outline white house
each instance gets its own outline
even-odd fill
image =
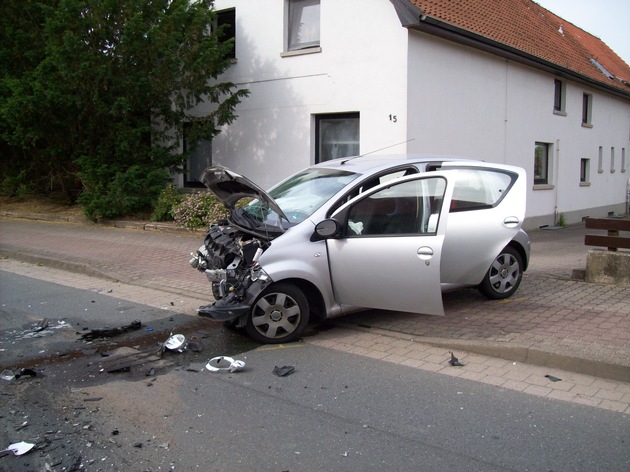
[[[257,0],[215,0],[220,22],[231,24],[236,43],[234,64],[221,80],[229,80],[252,92],[237,109],[238,119],[211,142],[202,144],[189,160],[189,171],[179,179],[182,186],[194,185],[203,167],[211,163],[228,166],[266,187],[311,164],[336,157],[370,153],[428,153],[463,156],[520,166],[527,170],[529,181],[526,228],[553,225],[561,212],[568,223],[579,222],[583,217],[625,212],[630,173],[630,67],[600,40],[529,0]]]

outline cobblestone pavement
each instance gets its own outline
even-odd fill
[[[445,317],[373,311],[339,318],[332,329],[322,331],[304,340],[331,348],[479,381],[538,395],[630,413],[630,287],[589,283],[571,277],[573,269],[584,269],[588,250],[584,245],[584,227],[578,225],[566,229],[531,231],[532,247],[531,264],[515,297],[502,301],[488,301],[473,288],[444,294]],[[182,312],[194,314],[194,305],[207,302],[209,286],[204,276],[188,266],[189,253],[201,245],[203,233],[135,230],[93,225],[1,218],[0,223],[0,254],[12,260],[0,262],[0,269],[52,275],[54,281],[62,278],[50,267],[81,275],[74,279],[120,282],[125,286],[153,289],[153,304],[175,297]],[[455,351],[466,367],[454,369],[444,361],[448,351]],[[551,382],[547,374],[562,378],[563,382]],[[36,266],[20,265],[13,261],[25,261]],[[134,288],[126,288],[130,297]]]

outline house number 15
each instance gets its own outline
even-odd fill
[[[394,123],[398,122],[397,121],[397,115],[390,114],[389,116],[389,120]]]

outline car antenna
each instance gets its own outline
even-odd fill
[[[343,165],[350,161],[355,159],[361,157],[368,155],[388,149],[399,145],[408,143],[415,140],[415,138],[411,138],[411,139],[388,146],[362,154],[355,156],[352,157],[340,163]]]

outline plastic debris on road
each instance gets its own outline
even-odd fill
[[[219,356],[211,359],[206,365],[206,369],[212,372],[223,372],[227,371],[232,372],[242,371],[245,367],[245,363],[240,360],[236,360],[230,357],[226,356]]]
[[[28,443],[23,441],[21,442],[12,444],[8,446],[8,448],[1,452],[10,452],[17,456],[22,455],[31,450],[36,444]]]
[[[464,366],[464,364],[460,362],[458,358],[452,353],[454,352],[449,351],[451,357],[450,357],[449,361],[448,361],[450,365],[456,367],[460,367]]]
[[[283,366],[281,367],[275,366],[273,372],[276,376],[283,377],[289,375],[294,372],[295,368],[294,366]]]
[[[14,375],[13,371],[9,370],[5,370],[0,374],[0,378],[3,380],[10,381],[15,379],[15,375]]]
[[[181,352],[185,349],[185,345],[186,339],[184,335],[180,334],[176,334],[170,336],[164,344],[165,348],[171,350],[175,350]]]
[[[117,327],[111,328],[109,327],[92,329],[85,333],[80,336],[82,340],[93,340],[97,338],[106,337],[110,337],[119,335],[128,331],[140,329],[142,325],[140,321],[136,320],[128,325]]]
[[[158,349],[157,354],[160,358],[166,350],[179,352],[180,353],[184,352],[187,348],[186,337],[182,334],[175,334],[171,331],[167,340],[162,343],[158,343]]]

